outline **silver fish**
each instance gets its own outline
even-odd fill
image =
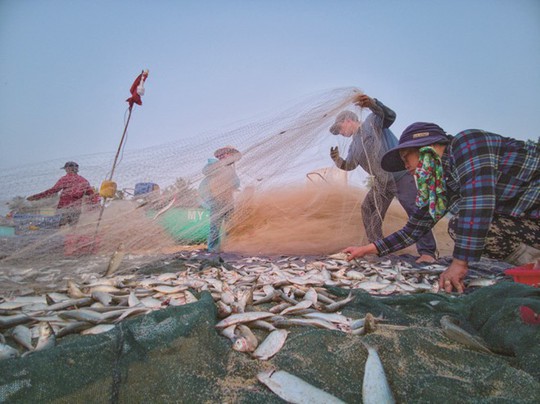
[[[102,322],[104,318],[103,315],[92,310],[84,309],[75,310],[65,311],[59,314],[61,318],[67,319],[71,319],[88,322],[95,324]]]
[[[0,343],[0,360],[9,359],[14,358],[19,356],[19,351],[12,347],[4,343]]]
[[[109,276],[116,272],[125,256],[124,244],[120,243],[116,251],[112,255],[105,273],[105,276]]]
[[[68,296],[74,299],[85,298],[83,297],[88,297],[88,295],[82,292],[78,286],[73,280],[69,279],[68,281],[67,279],[67,290]]]
[[[81,332],[82,335],[93,335],[103,333],[109,331],[115,327],[115,325],[111,324],[100,324],[86,329]]]
[[[70,307],[83,307],[91,305],[94,301],[94,299],[90,297],[84,297],[77,299],[70,299],[59,302],[54,304],[47,307],[47,311],[55,311],[62,310],[66,309]]]
[[[309,300],[302,300],[302,301],[294,306],[289,307],[284,309],[280,314],[280,315],[291,314],[297,313],[306,309],[312,306],[313,302]]]
[[[453,318],[449,316],[443,316],[440,321],[444,334],[449,338],[462,344],[470,348],[481,352],[488,353],[492,353],[489,349],[479,338],[472,335],[463,329],[458,325],[458,320]]]
[[[104,306],[108,306],[112,301],[113,300],[111,295],[105,292],[99,291],[93,291],[91,295],[94,300],[101,302]]]
[[[344,299],[335,303],[324,306],[322,306],[322,310],[326,312],[334,312],[338,310],[342,307],[351,302],[355,299],[355,297],[352,293],[348,293],[350,294]]]
[[[332,395],[324,391],[285,371],[271,371],[260,372],[257,376],[258,380],[269,388],[273,392],[281,398],[289,403],[308,404],[334,404],[345,403]]]
[[[364,343],[365,346],[368,351],[368,357],[366,361],[362,389],[362,399],[364,404],[387,404],[396,403],[386,377],[382,363],[376,350],[372,347]]]
[[[332,330],[338,330],[337,326],[330,322],[322,319],[312,318],[285,318],[281,319],[276,319],[273,324],[277,327],[300,326],[308,326]]]
[[[56,344],[56,337],[52,327],[48,322],[43,322],[39,324],[39,335],[38,340],[36,346],[34,350],[37,351],[53,348]]]
[[[244,323],[253,321],[260,320],[274,316],[274,314],[269,312],[249,312],[243,313],[233,314],[222,320],[215,325],[216,328],[225,328],[233,324]]]
[[[23,325],[17,325],[12,331],[11,337],[20,345],[30,351],[32,351],[34,348],[32,344],[32,334],[30,329]]]
[[[235,335],[233,339],[233,350],[240,352],[253,352],[257,348],[258,344],[258,339],[247,326],[240,324],[235,332]]]
[[[5,316],[0,316],[0,328],[7,328],[18,325],[19,324],[24,324],[29,322],[32,321],[32,318],[25,314],[15,314],[17,315]]]
[[[288,335],[288,331],[280,329],[276,329],[269,334],[253,353],[253,357],[262,360],[266,360],[270,358],[276,354],[284,345]]]

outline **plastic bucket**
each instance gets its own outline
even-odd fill
[[[533,269],[535,263],[533,263],[522,266],[512,268],[504,271],[505,274],[512,276],[515,282],[526,284],[535,287],[540,287],[540,270],[536,269]]]

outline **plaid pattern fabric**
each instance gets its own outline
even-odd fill
[[[468,261],[479,261],[484,248],[485,240],[494,213],[520,218],[540,219],[540,145],[532,141],[524,142],[484,131],[471,129],[463,131],[453,137],[442,158],[446,180],[450,212],[459,212],[459,218],[455,228],[456,236],[453,258]],[[415,242],[420,236],[436,224],[429,214],[427,207],[417,209],[403,229],[375,243],[380,255],[384,255],[401,249]]]

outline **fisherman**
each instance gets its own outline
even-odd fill
[[[334,135],[340,135],[353,138],[346,159],[340,157],[338,147],[331,148],[330,155],[336,166],[342,170],[351,171],[360,165],[370,176],[370,188],[361,207],[363,221],[367,237],[370,242],[383,238],[382,226],[385,215],[394,197],[396,197],[409,216],[415,211],[416,186],[413,177],[409,176],[403,170],[390,174],[381,169],[381,158],[384,153],[399,143],[389,128],[396,119],[395,112],[376,99],[362,93],[354,99],[355,104],[363,108],[368,108],[372,111],[362,124],[354,112],[346,110],[338,114],[335,121],[329,131]],[[437,256],[436,244],[433,233],[430,231],[418,239],[417,246],[419,257],[416,262],[433,263]]]
[[[240,188],[240,181],[237,175],[234,164],[240,159],[242,155],[238,150],[231,146],[227,146],[214,151],[215,159],[209,159],[207,164],[203,169],[204,178],[199,187],[199,193],[203,201],[203,205],[209,210],[210,220],[210,227],[207,242],[207,247],[209,252],[219,252],[221,243],[220,236],[220,232],[221,228],[231,216],[234,210],[234,193]]]
[[[455,242],[452,264],[439,276],[439,286],[447,292],[463,292],[464,286],[463,281],[468,271],[469,263],[477,261],[483,256],[521,266],[540,257],[540,144],[532,141],[521,141],[476,129],[463,130],[454,136],[446,134],[443,129],[434,123],[416,122],[405,129],[397,146],[385,153],[382,160],[382,168],[390,172],[398,172],[405,169],[418,181],[417,208],[403,229],[365,246],[345,248],[344,252],[349,254],[348,260],[368,254],[383,255],[400,250],[413,243],[430,229],[448,212],[454,214],[449,223],[449,233]]]
[[[81,214],[83,198],[86,195],[92,197],[94,196],[94,190],[86,179],[78,174],[79,166],[76,162],[69,161],[60,169],[65,169],[66,175],[60,178],[53,187],[43,192],[27,197],[27,201],[34,201],[52,196],[60,192],[60,198],[57,207],[57,214],[61,214],[59,226],[70,225],[76,225]],[[92,202],[97,201],[93,197]]]

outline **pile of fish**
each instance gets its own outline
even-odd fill
[[[352,294],[341,300],[330,294],[325,286],[364,290],[381,295],[422,292],[438,290],[437,276],[445,267],[435,266],[420,271],[405,263],[386,261],[374,264],[363,260],[346,261],[344,254],[335,254],[322,260],[290,257],[277,260],[254,257],[204,266],[195,260],[186,260],[182,271],[148,275],[138,273],[102,275],[94,272],[81,274],[78,280],[67,280],[67,286],[61,290],[40,295],[12,296],[0,297],[0,358],[8,358],[52,347],[57,339],[72,333],[95,334],[111,330],[117,323],[130,316],[140,315],[169,306],[182,305],[197,301],[197,294],[208,290],[216,303],[220,320],[215,327],[221,334],[230,339],[235,350],[248,353],[259,360],[269,359],[283,346],[288,334],[287,328],[297,326],[315,327],[355,334],[363,334],[377,327],[383,320],[368,313],[364,318],[352,319],[337,312],[354,298]],[[255,328],[266,330],[267,334],[261,344],[253,332]]]

